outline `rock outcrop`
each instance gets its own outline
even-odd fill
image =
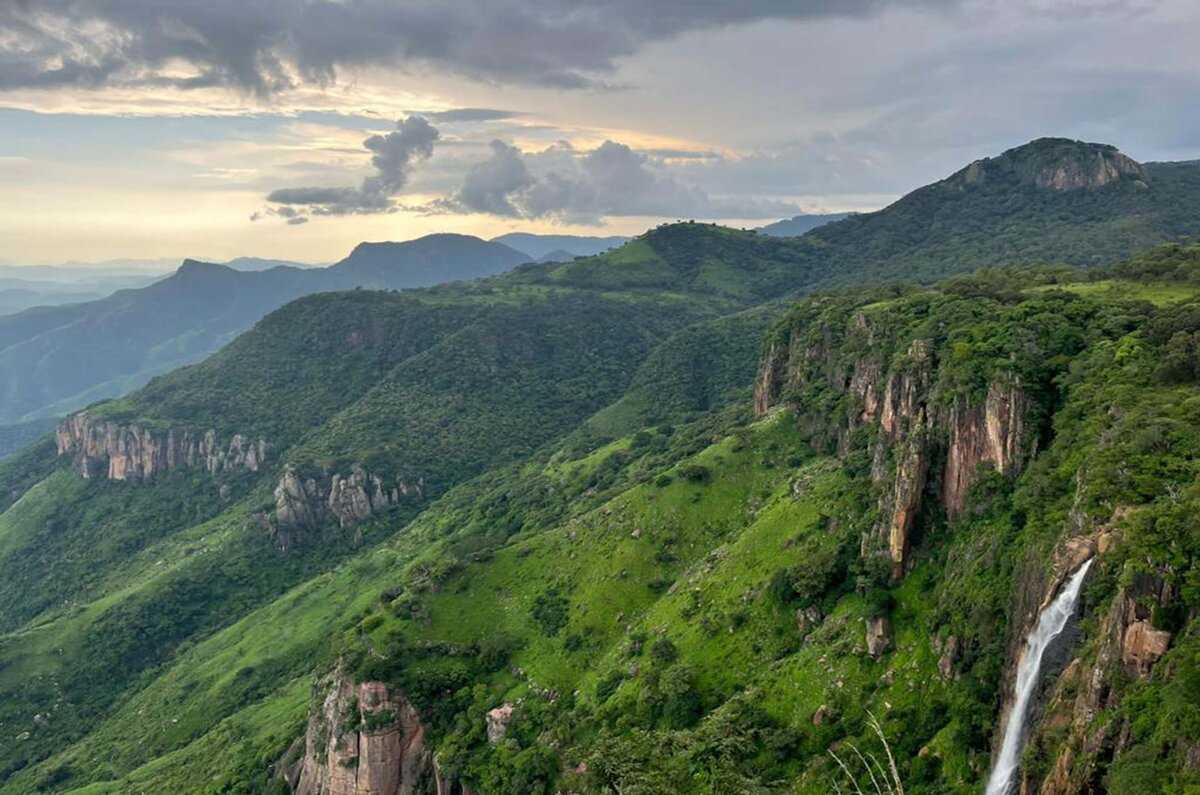
[[[1058,191],[1095,190],[1127,179],[1141,189],[1149,185],[1149,177],[1143,166],[1109,145],[1053,138],[1043,138],[1007,151],[996,157],[975,161],[940,184],[948,187],[960,189],[994,180],[1015,181],[1041,189]]]
[[[1144,678],[1149,672],[1154,663],[1166,653],[1171,639],[1171,633],[1164,630],[1156,630],[1149,621],[1139,620],[1129,625],[1124,632],[1122,644],[1122,660],[1125,667],[1131,674]]]
[[[504,703],[486,713],[486,731],[489,744],[495,744],[503,740],[514,715],[515,709],[514,705],[510,703]]]
[[[869,430],[872,478],[877,488],[880,520],[862,539],[862,557],[884,557],[895,580],[902,576],[910,558],[910,551],[927,498],[939,500],[946,515],[953,520],[967,509],[967,496],[984,464],[1009,477],[1018,474],[1035,451],[1036,435],[1028,422],[1034,407],[1017,376],[998,372],[981,397],[944,399],[939,395],[939,354],[928,339],[913,339],[895,357],[880,349],[869,318],[857,311],[844,329],[806,330],[770,344],[756,380],[755,409],[760,416],[781,403],[794,402],[802,425],[809,424],[814,436],[832,437],[839,452],[845,455],[858,431]],[[847,409],[839,428],[829,429],[827,410],[805,418],[804,393],[809,388],[841,395]],[[838,347],[864,352],[847,361]]]
[[[148,480],[160,474],[180,469],[199,468],[213,474],[234,470],[258,471],[268,458],[269,446],[264,439],[253,440],[236,433],[226,442],[212,429],[200,432],[180,427],[157,429],[141,424],[121,424],[80,412],[65,419],[58,427],[56,433],[58,455],[72,455],[75,470],[85,478],[105,477],[111,480]]]
[[[1168,631],[1155,629],[1150,621],[1154,605],[1168,604],[1177,596],[1163,577],[1141,572],[1115,595],[1103,612],[1092,655],[1081,654],[1069,662],[1053,690],[1031,742],[1044,731],[1066,738],[1053,746],[1054,760],[1047,775],[1040,780],[1024,779],[1021,791],[1043,795],[1080,795],[1103,791],[1100,762],[1118,757],[1128,744],[1130,728],[1126,722],[1105,719],[1119,704],[1119,680],[1125,677],[1146,678],[1159,658],[1168,650],[1172,636]],[[1101,550],[1106,537],[1112,545],[1110,528],[1099,527],[1093,536],[1074,538],[1057,551],[1049,582],[1052,588],[1060,577],[1059,573],[1091,550]]]
[[[890,621],[885,615],[866,619],[866,635],[865,639],[867,650],[871,657],[878,659],[891,648],[892,640],[892,630]]]
[[[426,742],[426,730],[415,707],[399,692],[380,682],[353,683],[344,674],[338,673],[323,682],[325,695],[311,715],[303,739],[303,750],[297,759],[286,759],[278,768],[295,795],[418,795],[442,790],[438,785],[433,754]]]
[[[287,467],[274,491],[275,507],[272,525],[279,530],[314,529],[327,520],[334,521],[342,528],[349,528],[386,508],[408,499],[423,498],[424,486],[423,480],[409,481],[399,478],[389,482],[368,472],[361,465],[355,465],[348,475],[335,474],[319,478],[312,477],[302,478],[295,469]]]
[[[1031,408],[1030,401],[1015,381],[992,381],[983,404],[967,405],[957,401],[951,409],[947,421],[949,436],[945,468],[942,479],[942,503],[949,516],[958,516],[966,507],[966,496],[980,465],[986,463],[1005,476],[1014,474],[1035,451],[1026,447],[1027,438],[1026,420]]]

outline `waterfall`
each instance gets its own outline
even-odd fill
[[[1082,565],[1052,602],[1040,614],[1037,624],[1027,638],[1023,655],[1018,666],[1013,702],[1000,751],[987,784],[986,795],[1009,795],[1015,783],[1025,731],[1030,701],[1037,686],[1044,656],[1049,646],[1062,632],[1075,611],[1084,578],[1093,561],[1089,560]]]

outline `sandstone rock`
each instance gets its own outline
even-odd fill
[[[486,714],[487,734],[488,742],[492,744],[498,743],[505,737],[508,727],[512,720],[515,709],[512,703],[505,703],[491,710]]]
[[[1126,668],[1132,673],[1143,677],[1147,675],[1155,662],[1167,651],[1172,633],[1161,630],[1155,630],[1148,621],[1143,620],[1132,623],[1125,631],[1122,644],[1122,660]]]
[[[812,716],[811,721],[814,726],[819,726],[823,725],[833,717],[833,710],[827,705],[821,704]]]
[[[423,782],[434,777],[433,757],[425,742],[425,728],[416,709],[397,691],[380,682],[354,683],[339,672],[326,682],[329,689],[318,711],[311,715],[304,738],[304,749],[300,759],[279,765],[295,795],[417,795]]]
[[[891,647],[892,639],[892,631],[890,621],[887,617],[882,616],[866,619],[866,643],[868,653],[874,658],[878,659]]]
[[[316,528],[327,518],[335,520],[342,529],[350,528],[380,511],[405,499],[423,497],[424,484],[422,480],[411,482],[398,478],[392,483],[387,483],[381,478],[368,472],[360,465],[355,465],[348,475],[335,474],[320,482],[313,478],[303,480],[291,466],[286,469],[274,491],[275,502],[274,525],[281,530]]]
[[[165,430],[155,430],[139,424],[122,425],[92,417],[85,411],[70,416],[57,426],[56,437],[58,455],[73,455],[75,470],[84,478],[105,477],[111,480],[147,480],[159,474],[180,469],[202,468],[212,474],[235,470],[257,471],[266,460],[269,448],[265,440],[252,441],[240,434],[233,435],[228,444],[223,444],[214,429],[199,433],[190,429],[173,427]]]
[[[958,402],[952,407],[947,423],[949,427],[949,442],[942,482],[942,501],[948,515],[953,518],[965,509],[966,496],[981,463],[991,463],[1000,474],[1011,475],[1021,468],[1025,451],[1025,419],[1030,409],[1029,401],[1017,382],[992,381],[983,405],[970,407]]]
[[[870,319],[861,311],[852,317],[848,329],[821,328],[800,333],[770,344],[756,380],[755,409],[760,416],[773,408],[780,400],[813,384],[847,396],[848,412],[843,421],[830,430],[827,417],[806,416],[802,405],[796,420],[816,438],[834,442],[841,453],[847,452],[853,430],[874,424],[876,431],[871,451],[871,476],[878,492],[879,522],[862,536],[861,556],[883,558],[889,562],[893,579],[900,579],[908,566],[913,535],[926,506],[922,503],[932,481],[949,516],[961,514],[982,463],[1007,476],[1018,474],[1031,456],[1037,438],[1027,419],[1034,406],[1018,380],[1010,376],[996,377],[980,401],[939,402],[933,341],[913,339],[903,354],[888,358],[870,348],[874,337]],[[844,338],[852,338],[869,351],[849,364],[837,354]],[[798,495],[802,490],[798,482],[792,489]]]

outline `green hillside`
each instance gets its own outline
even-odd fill
[[[1040,691],[1022,771],[1029,792],[1180,793],[1200,787],[1199,539],[1193,519],[1200,506],[1200,246],[1148,244],[1186,234],[1160,218],[1129,237],[1105,237],[1166,179],[1108,149],[1049,141],[976,165],[924,191],[954,198],[932,205],[916,193],[877,215],[852,217],[792,239],[697,224],[665,225],[599,256],[524,266],[488,279],[396,293],[356,290],[308,295],[271,313],[213,356],[74,415],[50,437],[0,463],[0,736],[0,793],[318,793],[349,785],[365,791],[472,793],[814,793],[853,789],[835,760],[885,752],[868,721],[878,717],[908,795],[979,792],[1010,697],[1015,660],[1040,607],[1083,560],[1094,557],[1080,612]],[[1076,249],[1075,215],[1102,216],[1095,257],[1036,254]],[[1069,207],[1056,239],[1041,233],[1046,201]],[[1003,226],[1018,228],[1025,247],[1009,250]],[[879,276],[876,286],[828,288]],[[910,246],[891,233],[915,225]]]

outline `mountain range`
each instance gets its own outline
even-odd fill
[[[98,399],[119,395],[146,382],[150,377],[209,355],[269,312],[298,297],[315,292],[358,288],[403,289],[483,276],[506,270],[527,260],[528,256],[505,246],[462,235],[433,235],[404,243],[362,243],[343,260],[328,267],[300,268],[271,261],[233,261],[237,267],[187,260],[173,275],[140,289],[123,289],[101,300],[55,307],[42,307],[0,318],[0,423],[8,424],[39,417],[55,416]]]
[[[1048,795],[1172,793],[1200,787],[1200,544],[1193,519],[1200,507],[1200,248],[1185,241],[1200,228],[1200,164],[1138,164],[1106,145],[1043,139],[973,164],[884,208],[785,238],[700,223],[666,224],[600,254],[546,263],[470,237],[361,248],[330,269],[241,272],[200,262],[100,313],[43,351],[73,351],[76,367],[115,353],[94,328],[122,329],[126,345],[152,316],[183,350],[211,324],[233,337],[214,354],[80,411],[0,465],[0,732],[0,792],[516,793],[819,792],[884,758],[909,795],[978,793],[1008,714],[1023,641],[1068,578],[1090,559],[1079,619],[1062,638],[1031,712],[1019,787]],[[447,249],[463,253],[452,272],[482,278],[395,291],[383,279],[425,278]],[[189,294],[209,314],[182,331],[169,316]],[[289,289],[293,297],[255,322],[252,312]],[[390,289],[306,289],[312,279]]]
[[[834,213],[830,214],[802,214],[757,228],[759,232],[770,236],[787,237],[799,236],[826,224],[842,220],[850,216],[850,213]]]
[[[602,236],[553,235],[526,233],[510,233],[491,239],[497,242],[526,253],[532,261],[540,261],[552,256],[567,258],[599,254],[627,243],[630,238],[623,236]]]

